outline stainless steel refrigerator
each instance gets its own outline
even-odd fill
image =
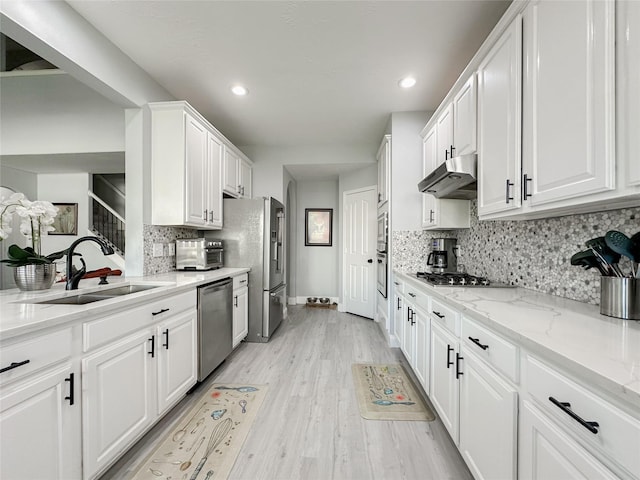
[[[246,341],[255,342],[267,342],[283,319],[285,303],[284,249],[285,245],[285,216],[284,205],[272,198],[263,197],[254,199],[224,199],[223,222],[223,230],[206,233],[207,238],[223,240],[224,267],[249,267],[249,323]]]

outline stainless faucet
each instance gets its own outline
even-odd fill
[[[78,289],[79,282],[86,272],[86,265],[82,257],[80,260],[83,266],[74,273],[73,270],[73,260],[74,250],[79,243],[86,241],[93,241],[99,244],[103,254],[108,255],[115,254],[112,248],[100,238],[91,236],[86,236],[80,238],[73,242],[67,251],[66,278],[66,290],[74,290]]]

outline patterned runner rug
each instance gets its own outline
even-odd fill
[[[250,428],[262,403],[267,390],[266,385],[213,384],[192,409],[186,413],[175,429],[147,459],[134,476],[135,480],[170,478],[174,480],[217,480],[226,479],[233,466]]]
[[[360,413],[363,418],[373,420],[410,420],[433,421],[435,416],[429,407],[425,404],[417,390],[401,365],[397,364],[382,365],[368,364],[353,364],[352,369]]]

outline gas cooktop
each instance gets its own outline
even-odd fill
[[[443,273],[417,272],[416,277],[423,280],[427,283],[434,286],[449,286],[472,287],[514,287],[516,286],[491,281],[485,277],[474,276],[464,273]]]

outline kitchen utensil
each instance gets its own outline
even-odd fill
[[[609,275],[608,271],[602,264],[596,256],[593,251],[589,249],[575,254],[571,257],[570,261],[571,265],[577,266],[581,266],[585,269],[596,268],[599,270],[602,275]]]
[[[181,462],[180,468],[181,472],[186,470],[191,466],[193,458],[204,441],[206,437],[202,436],[204,437],[201,437],[194,449],[193,453],[189,459],[183,463]]]
[[[610,271],[610,275],[621,277],[624,277],[617,265],[620,259],[620,255],[612,251],[606,244],[604,237],[597,237],[588,241],[584,244],[593,251],[596,255]]]
[[[222,440],[226,438],[232,427],[233,421],[228,417],[220,423],[216,425],[212,432],[204,455],[195,469],[193,474],[189,480],[195,480],[199,474],[207,460],[209,456],[222,441]]]
[[[631,252],[636,259],[635,264],[636,278],[640,278],[640,260],[637,260],[638,257],[640,257],[640,232],[635,233],[630,239],[631,243]]]
[[[629,237],[627,237],[624,233],[617,231],[608,231],[605,236],[605,241],[608,247],[615,252],[628,258],[635,263],[640,261],[640,257],[635,257],[632,247],[632,243]],[[632,276],[636,275],[634,266],[632,266]]]
[[[198,409],[195,413],[183,427],[183,428],[174,433],[172,440],[177,443],[181,441],[187,432],[187,428],[199,413],[206,404],[206,402],[205,402],[200,409]]]

